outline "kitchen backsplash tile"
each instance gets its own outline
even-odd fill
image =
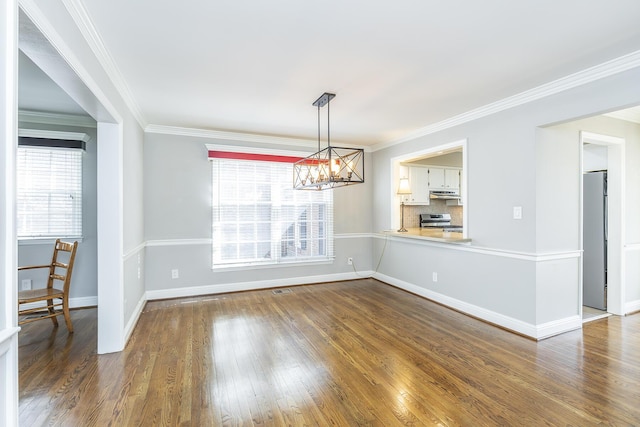
[[[451,221],[452,225],[462,225],[463,210],[463,206],[447,206],[445,200],[431,200],[431,205],[404,205],[404,226],[407,228],[412,228],[419,227],[419,215],[425,213],[449,213],[451,216]]]

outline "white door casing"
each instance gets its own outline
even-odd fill
[[[608,276],[607,297],[607,312],[618,315],[625,315],[625,259],[624,255],[625,237],[625,166],[624,162],[625,140],[622,138],[582,131],[580,135],[581,148],[586,143],[607,146],[608,211],[608,240],[607,263]],[[582,267],[580,268],[580,297],[579,306],[582,307],[583,282]],[[580,179],[581,206],[580,211],[580,230],[583,226],[582,190],[582,179]],[[581,161],[580,174],[584,169],[584,157],[581,150]],[[580,249],[583,250],[583,237],[581,232],[580,243]]]

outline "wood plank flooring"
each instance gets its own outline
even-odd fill
[[[371,426],[598,425],[640,425],[640,315],[608,318],[587,323],[583,329],[537,342],[499,329],[372,279],[293,287],[291,293],[276,294],[268,290],[149,302],[124,352],[96,356],[96,309],[72,311],[75,333],[69,336],[63,324],[56,330],[46,321],[25,325],[19,336],[20,420],[22,426],[58,425],[71,426],[152,426]]]

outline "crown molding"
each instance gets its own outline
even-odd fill
[[[127,105],[140,127],[144,129],[147,123],[124,78],[101,38],[92,21],[81,0],[61,0],[84,37],[90,48],[93,52]]]
[[[317,140],[257,134],[212,130],[171,126],[149,124],[145,129],[145,133],[153,133],[202,138],[269,144],[270,145],[286,145],[299,146],[302,148],[307,148],[313,151],[317,151]],[[363,147],[346,144],[340,144],[339,147],[354,148],[363,148],[368,152],[370,147]]]
[[[629,70],[640,66],[640,50],[631,53],[550,82],[537,87],[486,105],[470,111],[427,126],[410,133],[403,137],[392,141],[375,144],[372,148],[373,152],[406,142],[447,129],[499,112],[565,91],[604,78]]]
[[[157,125],[149,124],[145,129],[145,133],[153,133],[202,138],[259,143],[285,145],[300,145],[307,148],[312,148],[317,146],[317,141],[302,139],[257,134],[234,132],[193,128],[189,128],[173,126]]]
[[[83,116],[53,113],[38,112],[34,111],[20,110],[18,113],[18,121],[20,122],[42,124],[58,125],[75,126],[89,128],[96,128],[97,124],[95,120],[88,116]]]

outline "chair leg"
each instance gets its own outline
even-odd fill
[[[65,320],[69,334],[74,332],[72,323],[71,321],[69,308],[68,303],[68,299],[65,294],[65,298],[63,300],[63,311]]]
[[[48,311],[50,314],[54,314],[55,313],[55,309],[53,307],[53,301],[54,300],[50,299],[48,300],[47,301],[48,307]],[[58,322],[56,316],[52,316],[51,319],[54,325],[54,327],[58,327]]]

